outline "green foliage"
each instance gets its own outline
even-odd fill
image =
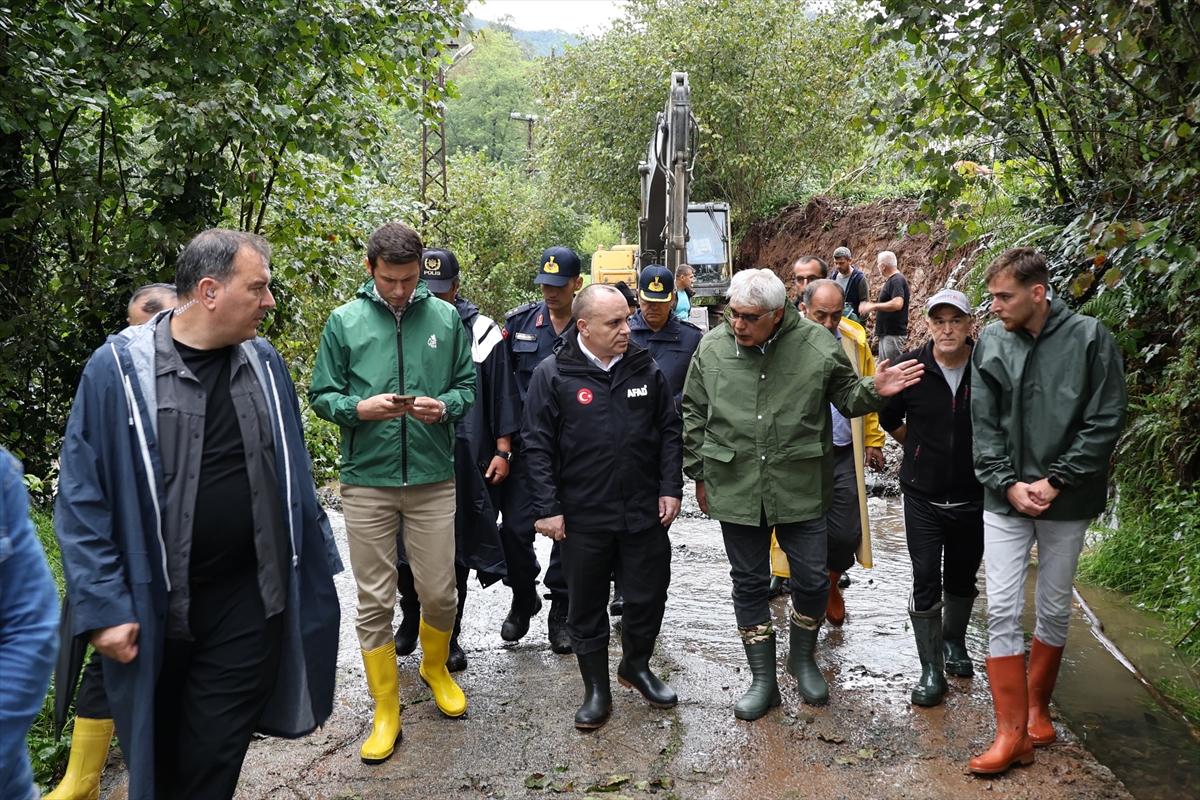
[[[827,185],[842,165],[853,160],[861,139],[847,124],[862,105],[861,95],[846,89],[862,66],[862,53],[854,43],[862,21],[851,5],[834,1],[815,11],[795,0],[632,0],[625,16],[602,35],[567,49],[562,56],[541,61],[534,79],[547,110],[538,136],[543,158],[558,184],[598,215],[633,229],[639,211],[637,163],[644,158],[658,112],[663,108],[672,71],[688,71],[693,109],[701,129],[691,196],[697,201],[726,200],[732,205],[734,226],[739,229],[764,213],[776,213],[778,200]]]
[[[451,154],[460,151],[484,153],[488,158],[514,164],[526,162],[528,156],[526,123],[510,119],[510,112],[528,113],[532,111],[532,93],[528,86],[528,76],[533,63],[510,33],[502,30],[486,30],[471,36],[472,51],[456,63],[451,75],[459,96],[448,101],[446,107],[446,126],[447,148]]]
[[[35,781],[41,789],[46,790],[64,770],[71,740],[66,735],[57,742],[54,736],[53,709],[54,688],[52,683],[39,713],[31,727],[27,739]],[[64,592],[64,581],[61,563],[61,556],[53,526],[52,514],[33,507],[30,516],[54,578],[61,599]]]
[[[587,225],[581,237],[578,254],[582,260],[584,273],[590,274],[592,256],[597,250],[621,244],[621,232],[616,224],[607,220],[592,219]]]
[[[436,0],[424,6],[322,0],[300,5],[273,0],[251,4],[221,0],[89,3],[23,0],[0,15],[0,271],[0,441],[23,458],[31,472],[46,476],[80,370],[89,352],[123,324],[125,301],[139,283],[171,279],[174,254],[195,232],[218,224],[262,231],[277,195],[288,187],[304,190],[303,156],[319,156],[350,170],[372,165],[388,130],[386,101],[404,103],[411,111],[432,113],[441,99],[436,88],[423,95],[422,80],[433,75],[464,6],[463,0]]]

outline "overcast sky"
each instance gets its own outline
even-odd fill
[[[595,33],[607,28],[611,20],[622,15],[620,4],[614,0],[489,0],[485,2],[474,0],[470,4],[469,11],[479,18],[493,21],[506,14],[513,18],[514,27],[527,30],[559,29],[578,34],[584,31]]]

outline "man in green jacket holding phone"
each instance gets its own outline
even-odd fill
[[[341,492],[352,566],[358,587],[357,627],[369,689],[376,703],[372,732],[360,751],[363,762],[376,764],[390,757],[401,734],[397,662],[392,627],[397,588],[397,531],[402,520],[404,543],[422,608],[419,633],[423,654],[419,675],[431,688],[437,707],[449,717],[465,714],[466,698],[445,667],[457,610],[454,527],[456,500],[453,458],[456,421],[465,415],[475,400],[476,375],[467,334],[454,307],[437,300],[419,278],[423,244],[416,230],[397,222],[377,228],[368,241],[366,268],[369,276],[354,300],[333,311],[323,332],[308,396],[316,415],[341,427]]]

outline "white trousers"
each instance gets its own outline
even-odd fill
[[[1038,547],[1038,571],[1035,595],[1036,613],[1035,636],[1045,644],[1056,647],[1065,646],[1072,603],[1072,584],[1090,520],[1054,521],[1006,516],[984,511],[986,580],[991,658],[1023,654],[1025,649],[1021,621],[1025,595],[1025,587],[1032,545],[1036,542]]]

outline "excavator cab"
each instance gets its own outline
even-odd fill
[[[689,204],[687,219],[688,223],[687,262],[695,272],[692,290],[696,298],[707,297],[722,297],[728,288],[732,274],[732,255],[730,245],[730,206],[724,203]]]

